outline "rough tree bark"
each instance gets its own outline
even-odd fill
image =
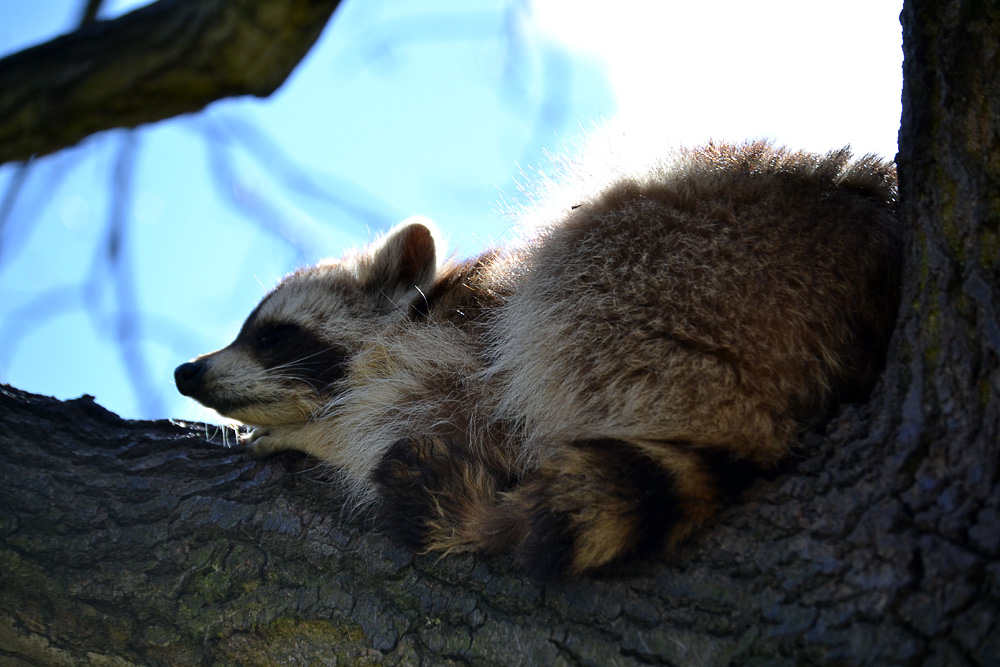
[[[544,586],[524,580],[503,558],[411,556],[382,538],[367,517],[347,517],[332,486],[309,459],[286,457],[260,462],[203,437],[206,428],[121,420],[85,399],[63,403],[5,388],[0,393],[0,660],[13,664],[379,663],[392,664],[900,664],[997,665],[1000,657],[1000,223],[1000,6],[976,0],[908,0],[904,8],[904,111],[900,138],[901,212],[910,231],[903,306],[884,381],[868,405],[847,407],[820,433],[805,434],[801,454],[781,475],[759,480],[729,509],[669,561],[643,564],[609,576]]]
[[[42,155],[73,145],[93,133],[112,128],[131,127],[199,110],[219,98],[241,95],[268,96],[278,88],[314,44],[340,0],[160,0],[113,20],[92,22],[74,32],[0,60],[0,163]]]

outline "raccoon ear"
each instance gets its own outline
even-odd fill
[[[415,297],[414,288],[425,291],[430,289],[438,270],[435,234],[432,230],[434,224],[424,218],[411,218],[393,228],[371,253],[369,259],[361,269],[359,277],[365,289],[377,291],[399,305]]]

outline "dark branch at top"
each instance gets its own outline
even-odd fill
[[[113,20],[92,22],[74,32],[0,60],[0,163],[46,154],[72,145],[93,133],[117,127],[131,127],[202,109],[214,100],[241,95],[267,96],[277,89],[313,45],[340,0],[161,0]]]

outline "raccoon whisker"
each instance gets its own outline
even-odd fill
[[[277,374],[272,377],[276,380],[280,380],[294,382],[304,384],[310,387],[315,393],[320,394],[321,392],[320,388],[315,385],[312,379],[310,379],[296,375],[288,374]]]
[[[302,371],[303,369],[292,367],[286,367],[281,373],[272,373],[269,377],[283,379],[292,379],[304,382],[308,381],[306,377],[300,375],[295,371]]]
[[[311,354],[293,359],[281,364],[271,367],[271,371],[279,371],[290,366],[303,363],[308,360],[326,353],[326,350],[320,350]]]
[[[422,299],[423,299],[425,311],[430,312],[430,304],[426,295],[423,290],[422,291],[418,285],[414,285],[414,287],[419,294]]]
[[[227,448],[231,446],[228,440],[229,435],[238,433],[239,427],[235,424],[210,424],[206,422],[203,426],[204,436],[206,440],[211,440],[221,434],[223,441],[223,446]]]
[[[378,292],[384,299],[390,303],[395,311],[400,314],[407,314],[403,308],[396,304],[394,300],[381,288],[378,288]]]

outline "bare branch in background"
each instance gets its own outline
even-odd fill
[[[230,115],[223,118],[216,118],[209,138],[237,144],[262,166],[267,168],[270,174],[289,191],[338,208],[348,215],[373,228],[379,228],[398,221],[403,215],[391,208],[391,203],[377,193],[368,192],[356,184],[335,176],[322,174],[323,184],[316,182],[321,175],[312,170],[308,171],[298,164],[260,127],[242,117]]]
[[[229,142],[224,139],[210,123],[205,123],[205,147],[207,151],[209,169],[214,181],[216,193],[239,213],[247,218],[285,244],[294,252],[298,263],[302,263],[309,254],[310,240],[307,233],[277,206],[240,180],[237,175]]]
[[[50,320],[82,309],[90,315],[99,333],[109,330],[107,317],[97,310],[85,308],[85,304],[97,294],[91,281],[80,284],[65,285],[45,290],[17,308],[10,311],[4,321],[0,321],[0,340],[3,344],[0,348],[0,371],[9,366],[15,357],[22,341]],[[192,349],[198,339],[192,328],[175,319],[162,317],[134,311],[122,311],[121,315],[143,323],[142,340],[159,343],[174,350],[180,355],[183,351]],[[156,388],[157,394],[162,395],[161,388]],[[161,416],[163,412],[150,414]],[[96,307],[97,302],[89,301]]]
[[[5,248],[5,240],[4,238],[8,222],[11,218],[11,214],[20,194],[27,176],[30,170],[30,163],[24,162],[16,165],[15,170],[0,202],[0,263],[4,259],[3,255]]]
[[[290,194],[297,194],[338,209],[359,224],[379,229],[403,218],[388,202],[344,179],[322,175],[323,185],[318,182],[317,174],[308,172],[274,142],[263,129],[244,119],[230,115],[223,118],[210,114],[199,118],[198,129],[205,142],[210,170],[215,184],[215,191],[225,203],[288,246],[295,252],[297,263],[305,262],[322,250],[324,237],[320,225],[289,210],[246,181],[240,174],[237,166],[236,151],[243,152],[264,169],[270,177]]]
[[[267,96],[279,87],[312,46],[340,0],[160,0],[111,21],[93,21],[74,32],[0,60],[0,163],[46,154],[74,144],[90,134],[115,127],[133,127],[201,109],[214,100],[239,95]]]
[[[143,338],[138,300],[135,293],[135,276],[132,265],[132,254],[123,250],[129,225],[133,193],[134,161],[138,143],[135,132],[126,132],[113,171],[112,199],[105,250],[106,256],[104,265],[110,268],[110,279],[113,283],[116,300],[114,312],[115,334],[123,364],[127,371],[135,397],[144,414],[156,415],[164,413],[161,395],[156,387],[140,346]]]
[[[96,20],[99,13],[103,5],[103,0],[86,0],[82,11],[80,17],[79,23],[81,26],[86,25]]]
[[[414,43],[441,43],[451,41],[474,41],[495,38],[495,28],[491,12],[480,10],[447,12],[415,12],[400,18],[384,19],[374,28],[358,36],[358,45],[368,62],[393,65],[396,61],[395,51]]]
[[[9,367],[22,340],[50,319],[64,314],[81,307],[81,285],[67,285],[49,289],[39,293],[22,305],[9,311],[4,321],[0,322],[0,339],[4,342],[0,348],[0,372]]]
[[[154,339],[177,350],[191,349],[191,330],[177,323],[151,317],[143,311],[135,292],[136,278],[132,263],[134,258],[127,244],[132,204],[132,183],[138,138],[133,132],[124,133],[111,176],[111,203],[104,241],[95,250],[87,277],[81,283],[52,288],[44,291],[13,311],[0,328],[0,369],[8,367],[22,341],[46,322],[69,313],[82,311],[88,315],[97,333],[114,340],[130,382],[135,399],[142,415],[164,415],[163,399],[164,387],[156,385],[141,347],[142,343]],[[4,198],[5,203],[17,195],[12,181]],[[103,298],[110,287],[112,304],[107,306]],[[28,167],[26,163],[15,176],[22,178]]]

